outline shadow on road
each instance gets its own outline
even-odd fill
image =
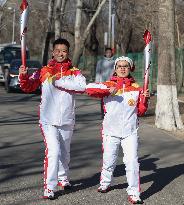
[[[33,94],[17,93],[19,94],[15,93],[14,97],[13,95],[12,97],[13,93],[11,93],[11,97],[10,98],[10,94],[2,95],[1,96],[0,104],[4,105],[4,104],[8,105],[14,103],[18,104],[21,103],[21,104],[25,103],[29,101],[34,102],[39,102],[40,100],[41,99],[39,94]]]
[[[180,165],[175,165],[171,167],[167,167],[158,169],[155,170],[155,173],[153,173],[150,175],[142,177],[141,180],[142,183],[146,183],[151,181],[153,182],[151,186],[144,192],[142,194],[142,199],[144,200],[155,194],[160,191],[166,186],[174,180],[180,176],[183,175],[184,165],[184,164],[178,164]]]
[[[63,190],[57,191],[56,194],[57,198],[62,195],[70,193],[79,191],[80,190],[87,189],[98,185],[100,181],[100,172],[97,173],[90,177],[73,181],[71,181],[72,185],[73,185],[71,190],[65,191],[63,193]],[[114,177],[117,177],[125,175],[125,166],[123,165],[117,165],[114,172]],[[123,189],[127,187],[127,185],[125,182],[124,184],[120,184],[112,186],[111,188],[112,190],[117,189]]]
[[[140,169],[145,171],[145,170],[149,171],[152,170],[155,172],[151,174],[146,176],[141,177],[141,184],[143,184],[149,182],[153,182],[151,186],[145,191],[141,195],[143,200],[144,200],[155,194],[160,191],[174,180],[183,174],[184,166],[184,164],[175,165],[170,167],[161,168],[157,169],[156,166],[155,161],[159,161],[159,158],[146,158],[150,156],[148,155],[143,156],[145,157],[140,158],[140,165],[141,163]],[[60,191],[56,192],[57,197],[61,196],[62,195],[81,190],[90,188],[99,184],[100,177],[100,173],[101,172],[97,173],[91,177],[79,180],[73,181],[72,182],[73,186],[72,190],[66,192]],[[114,178],[122,176],[126,177],[125,176],[125,166],[123,165],[117,165],[115,170],[114,173]],[[123,183],[123,184],[119,183],[111,187],[111,190],[122,189],[126,189],[127,187],[127,183]]]

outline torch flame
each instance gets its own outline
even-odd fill
[[[151,33],[147,30],[146,30],[143,36],[146,46],[147,45],[151,42],[152,38]]]
[[[22,2],[20,8],[22,12],[28,7],[28,4],[26,0],[22,0]]]

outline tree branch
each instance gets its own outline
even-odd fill
[[[102,7],[106,2],[106,0],[103,0],[98,7],[95,13],[89,23],[87,27],[84,32],[82,39],[83,42],[85,42],[89,33],[90,30],[96,18],[100,12]]]

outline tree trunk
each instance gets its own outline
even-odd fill
[[[55,17],[55,39],[56,39],[60,38],[61,34],[61,24],[60,20],[61,8],[62,0],[58,0],[56,1],[55,12],[56,10]]]
[[[126,55],[128,48],[129,48],[132,36],[133,28],[133,19],[131,11],[130,13],[131,5],[131,1],[118,1],[115,3],[117,8],[116,12],[117,22],[118,23],[116,27],[117,29],[117,40],[116,40],[121,50],[121,54],[124,55]]]
[[[81,55],[82,55],[86,40],[89,34],[91,28],[94,23],[94,22],[101,10],[103,5],[104,5],[107,0],[102,0],[97,9],[95,13],[91,19],[84,32],[83,31],[83,36],[81,33],[81,23],[82,9],[83,1],[81,0],[77,0],[76,20],[75,25],[75,47],[72,61],[74,66],[78,66]]]
[[[183,61],[184,59],[183,54],[183,50],[180,48],[179,47],[177,52],[178,56],[178,61],[176,65],[177,65],[176,69],[176,73],[177,87],[177,93],[178,93],[182,90],[183,82],[183,73],[184,75],[183,70]]]
[[[48,57],[49,48],[51,36],[52,36],[52,26],[53,18],[54,6],[55,0],[51,0],[49,1],[48,10],[48,24],[46,36],[44,45],[44,49],[43,53],[42,62],[43,65],[47,65]]]
[[[179,107],[177,99],[176,78],[176,71],[175,66],[176,68],[175,57],[175,41],[174,34],[175,36],[174,16],[174,12],[175,8],[174,4],[174,0],[159,0],[159,10],[158,14],[159,18],[159,32],[158,37],[159,37],[158,60],[158,75],[157,94],[156,115],[156,119],[155,123],[158,128],[164,129],[169,131],[178,129],[182,129],[184,128],[179,112]]]
[[[176,20],[176,29],[177,33],[178,45],[178,63],[175,65],[177,65],[176,70],[177,88],[178,94],[181,90],[183,85],[183,53],[181,47],[180,34],[178,22]]]
[[[126,55],[127,51],[129,47],[132,35],[132,32],[133,30],[131,26],[130,26],[123,32],[121,32],[125,35],[122,35],[120,44],[121,46],[122,55]]]
[[[47,65],[48,58],[48,54],[49,50],[50,41],[52,34],[51,32],[48,32],[47,31],[45,40],[44,45],[45,45],[42,59],[42,64],[43,66]]]
[[[67,0],[57,0],[56,5],[55,24],[55,39],[57,39],[61,37],[61,31],[62,19],[66,4]]]
[[[77,0],[76,10],[76,14],[75,29],[75,46],[73,55],[73,59],[72,61],[74,66],[78,66],[80,57],[82,54],[82,48],[83,46],[81,44],[81,31],[80,33],[81,28],[82,20],[81,22],[82,18],[82,12],[83,0]]]
[[[80,61],[80,57],[81,57],[83,53],[84,45],[79,46],[81,45],[77,46],[79,47],[75,47],[73,56],[72,61],[72,62],[75,67],[78,67]]]
[[[1,9],[0,7],[0,35],[1,33],[2,21],[3,11],[2,7]]]
[[[90,81],[94,81],[96,72],[96,66],[97,62],[98,50],[99,43],[96,37],[96,20],[91,29],[91,31],[88,38],[86,42],[85,51],[85,55],[87,59],[86,69],[87,68],[91,71],[90,74]]]

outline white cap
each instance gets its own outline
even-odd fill
[[[120,57],[119,57],[115,60],[114,69],[116,68],[116,65],[118,61],[127,61],[130,65],[130,70],[133,71],[134,69],[134,65],[133,61],[128,57],[122,56]]]

